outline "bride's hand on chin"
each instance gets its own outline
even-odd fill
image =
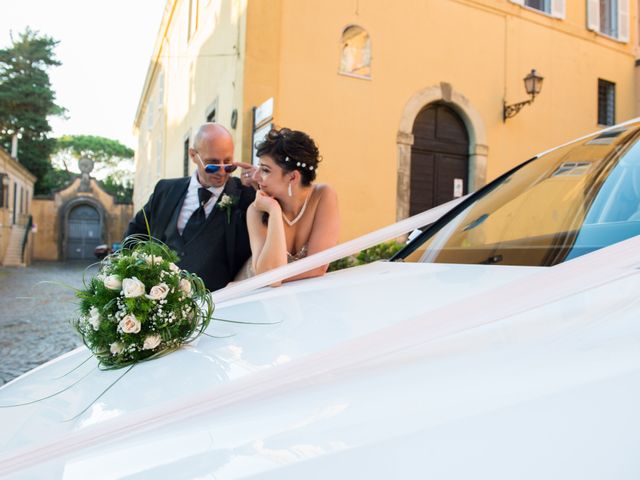
[[[274,213],[279,213],[281,209],[280,205],[277,200],[271,197],[264,192],[260,190],[256,192],[255,200],[253,204],[258,211],[269,213],[270,215]]]

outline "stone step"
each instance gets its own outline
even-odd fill
[[[9,238],[9,242],[5,254],[2,264],[5,266],[21,267],[25,266],[22,257],[22,244],[26,228],[23,226],[13,225]]]

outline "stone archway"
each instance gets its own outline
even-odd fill
[[[469,170],[468,175],[469,183],[468,190],[473,191],[486,184],[486,171],[488,150],[486,132],[481,116],[471,105],[468,99],[452,88],[450,84],[443,82],[439,85],[426,88],[414,94],[406,104],[401,117],[397,138],[398,158],[397,189],[397,201],[396,216],[398,220],[407,218],[410,212],[411,164],[411,151],[414,144],[413,128],[416,118],[423,109],[432,103],[439,102],[445,104],[457,113],[465,124],[469,137]]]
[[[74,259],[93,259],[93,253],[95,246],[104,243],[106,228],[104,207],[92,197],[76,197],[66,203],[60,211],[60,226],[59,257],[65,260]]]

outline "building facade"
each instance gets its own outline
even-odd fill
[[[36,177],[6,151],[0,147],[0,264],[7,266],[18,266],[30,264],[32,256],[31,216],[33,191]]]
[[[317,140],[323,159],[318,172],[319,181],[330,183],[338,190],[342,222],[341,240],[346,240],[475,189],[538,152],[600,128],[632,118],[637,114],[636,65],[638,38],[637,4],[628,0],[436,0],[388,2],[367,0],[313,2],[309,0],[168,0],[135,121],[138,138],[134,207],[141,207],[158,179],[189,174],[193,169],[186,154],[192,133],[203,121],[214,120],[228,127],[236,138],[236,158],[252,162],[254,142],[272,125],[304,130]],[[529,96],[522,80],[533,71],[543,79],[541,91]]]

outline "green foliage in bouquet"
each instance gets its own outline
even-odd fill
[[[384,242],[369,248],[361,251],[357,255],[343,258],[332,262],[329,266],[328,271],[334,271],[365,264],[380,260],[386,260],[403,248],[404,244],[393,240]]]
[[[98,274],[85,283],[85,287],[76,293],[80,300],[80,317],[73,322],[84,342],[97,358],[102,369],[113,369],[127,366],[166,354],[195,339],[207,328],[213,313],[212,299],[201,278],[177,267],[178,256],[165,245],[144,235],[128,237],[123,243],[122,249],[106,257],[100,264]]]

